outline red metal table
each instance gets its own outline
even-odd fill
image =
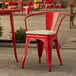
[[[10,17],[11,28],[13,41],[14,51],[16,61],[18,62],[17,54],[16,49],[15,36],[14,31],[14,27],[13,16],[12,12],[16,12],[21,10],[15,10],[17,9],[13,10],[0,10],[0,15],[9,15]]]

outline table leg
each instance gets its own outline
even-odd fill
[[[71,15],[70,17],[70,30],[71,28]]]
[[[13,40],[14,52],[17,63],[18,61],[16,49],[15,36],[14,32],[14,28],[13,17],[12,12],[10,12],[10,20],[11,24],[12,36]]]

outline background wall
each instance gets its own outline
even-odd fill
[[[67,0],[67,6],[69,7],[70,4],[72,4],[76,6],[76,0]]]
[[[1,3],[3,1],[1,0],[0,0]]]

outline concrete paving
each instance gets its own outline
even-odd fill
[[[37,48],[28,48],[27,56],[25,64],[25,66],[22,70],[21,65],[21,63],[23,58],[24,52],[24,48],[17,48],[17,50],[19,62],[15,62],[15,60],[13,52],[13,48],[12,47],[10,48],[6,47],[2,48],[4,47],[0,47],[0,76],[76,76],[76,49],[60,49],[61,56],[63,61],[63,65],[61,66],[59,63],[59,62],[56,51],[55,49],[51,50],[53,51],[52,54],[52,65],[51,63],[52,69],[50,73],[48,70],[48,66],[46,61],[46,57],[45,48],[44,49],[42,58],[42,62],[40,63],[38,63],[38,61]]]

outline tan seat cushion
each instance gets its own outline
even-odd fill
[[[44,30],[35,30],[33,31],[26,31],[26,34],[32,34],[45,35],[52,35],[56,34],[56,31]]]
[[[29,8],[29,6],[23,6],[23,8]],[[30,8],[34,8],[32,5]]]
[[[58,5],[63,5],[61,4],[55,4]]]
[[[23,6],[23,8],[29,8],[29,6]]]
[[[9,8],[17,8],[19,6],[9,6]]]

